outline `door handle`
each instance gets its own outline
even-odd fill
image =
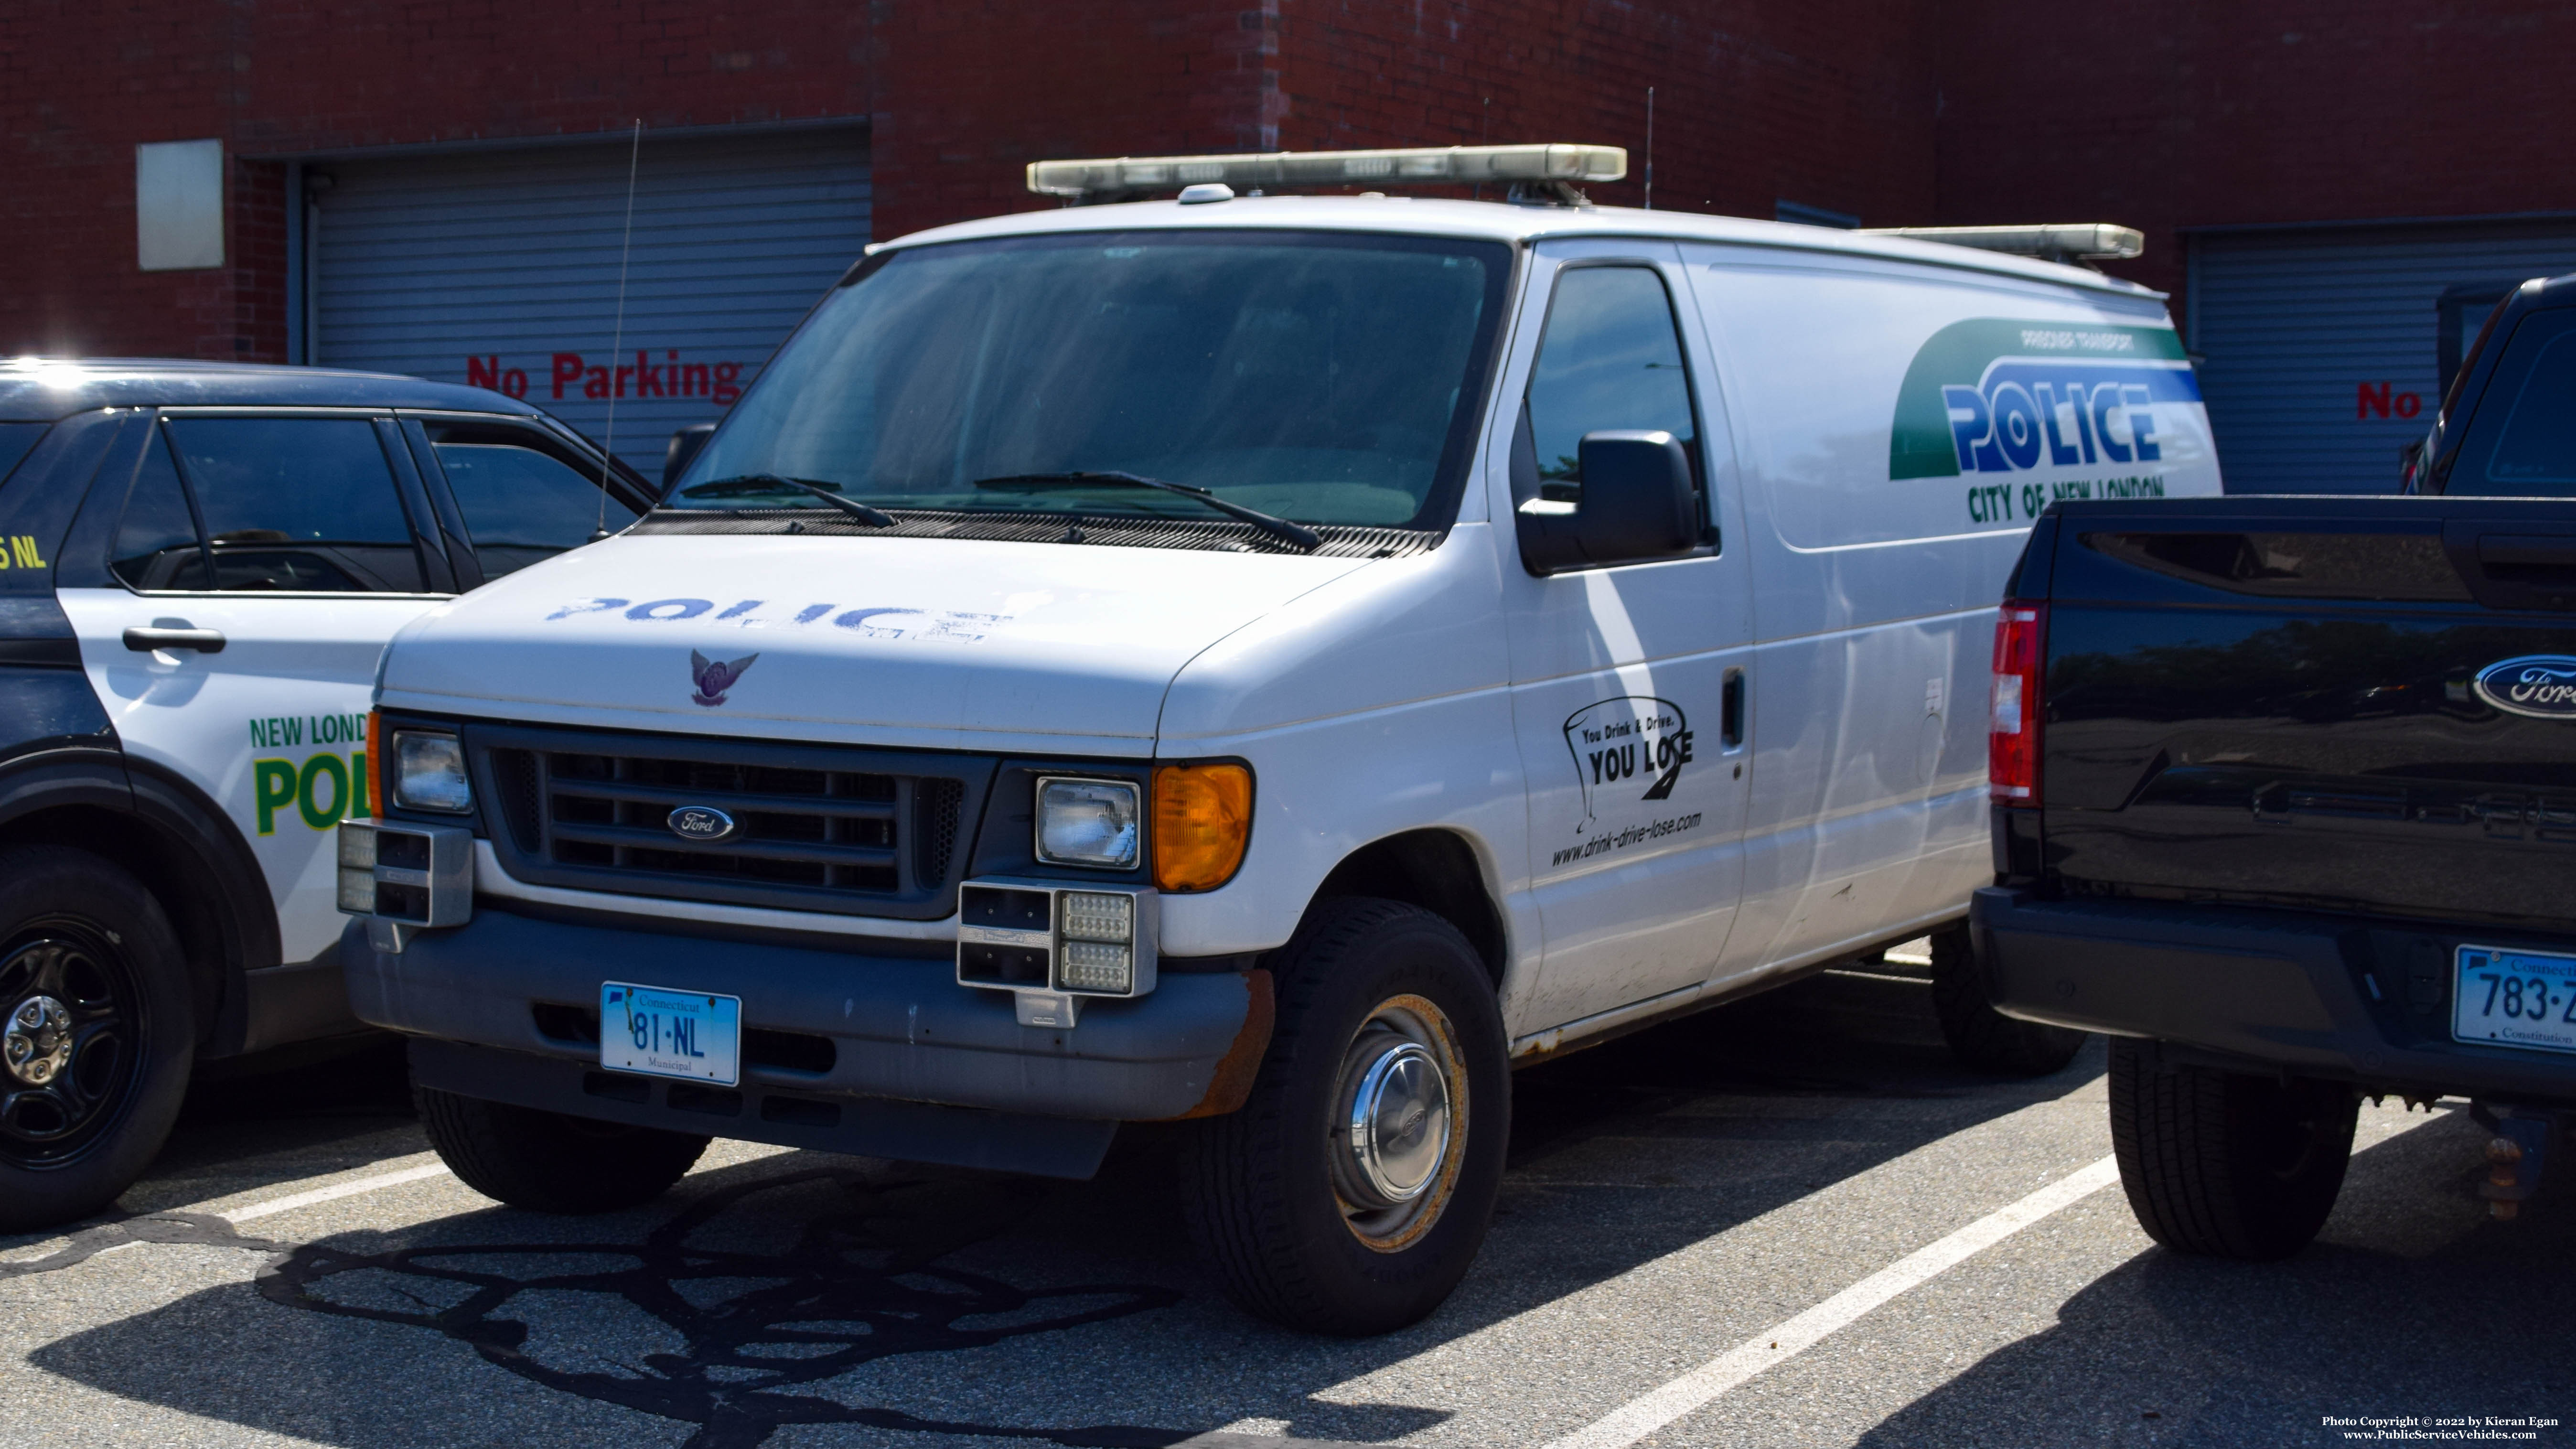
[[[160,650],[194,650],[206,655],[222,652],[227,642],[224,633],[210,629],[135,626],[125,629],[122,636],[125,647],[132,651],[145,652]]]
[[[1731,749],[1742,745],[1744,738],[1745,675],[1741,669],[1730,669],[1725,672],[1722,688],[1720,725],[1722,747]]]
[[[2485,535],[2478,539],[2476,554],[2480,564],[2565,569],[2576,569],[2576,538],[2539,536]]]

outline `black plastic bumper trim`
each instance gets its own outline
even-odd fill
[[[2458,941],[2520,944],[2524,935],[2479,927],[2451,928],[2287,911],[2110,900],[2050,901],[2013,888],[1987,887],[1972,897],[1971,919],[1991,1001],[2007,1015],[2069,1027],[2146,1038],[2193,1050],[2216,1062],[2353,1082],[2368,1088],[2516,1100],[2576,1100],[2576,1055],[2462,1044],[2449,1039],[2447,1006],[2428,1011],[2406,989],[2427,951],[2442,960]],[[2536,949],[2576,951],[2576,939],[2533,940]]]

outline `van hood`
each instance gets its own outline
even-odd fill
[[[1208,646],[1314,588],[1370,565],[1366,559],[922,538],[645,536],[610,539],[525,570],[432,610],[400,633],[384,657],[379,698],[386,707],[528,722],[941,748],[1069,750],[1150,755],[1166,689],[1177,671]]]

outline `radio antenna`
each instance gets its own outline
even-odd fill
[[[1654,173],[1653,163],[1655,88],[1651,86],[1646,90],[1646,143],[1643,175],[1644,181],[1644,210],[1651,211]]]
[[[622,331],[631,245],[632,223],[643,121],[639,118],[634,123],[630,152],[630,170],[626,199],[612,345],[608,374],[610,381],[607,417],[604,431],[597,525],[591,542],[607,537],[605,513],[612,464],[616,405],[622,389],[618,384],[618,361],[622,351]]]
[[[1489,144],[1491,131],[1490,122],[1491,97],[1487,94],[1482,101],[1482,130],[1479,145]],[[1481,201],[1482,185],[1481,180],[1472,188],[1471,199]]]

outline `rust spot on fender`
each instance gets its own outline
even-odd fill
[[[1275,1026],[1275,997],[1272,973],[1257,968],[1242,974],[1248,994],[1247,1015],[1236,1037],[1213,1071],[1209,1089],[1197,1104],[1171,1121],[1230,1114],[1243,1106],[1253,1086]]]

